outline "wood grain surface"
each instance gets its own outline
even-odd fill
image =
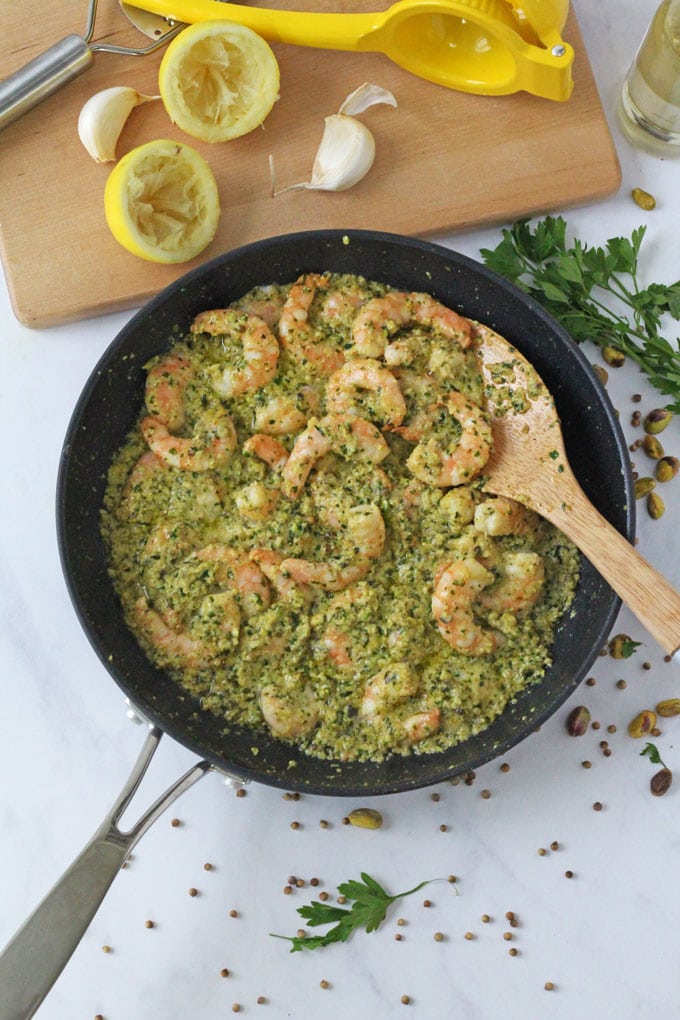
[[[109,234],[103,211],[103,188],[112,164],[96,165],[79,142],[76,119],[83,104],[98,89],[124,84],[155,95],[160,53],[142,58],[97,53],[93,67],[0,134],[0,250],[15,314],[25,325],[41,327],[137,306],[194,265],[221,252],[264,237],[310,228],[367,228],[424,236],[500,222],[592,201],[612,193],[620,186],[620,168],[573,11],[564,34],[576,49],[574,93],[566,104],[520,94],[506,97],[482,97],[459,93],[416,79],[379,54],[356,54],[274,45],[281,70],[281,96],[263,127],[238,140],[213,146],[197,142],[172,126],[159,101],[134,110],[119,141],[118,156],[153,138],[175,138],[195,146],[211,164],[220,190],[222,216],[216,240],[192,263],[172,267],[152,265],[125,252]],[[292,192],[272,199],[268,156],[273,156],[278,187],[308,179],[325,117],[335,112],[346,95],[365,80],[392,90],[399,108],[376,106],[361,116],[376,138],[377,156],[371,172],[356,188],[342,193]],[[68,33],[84,34],[87,9],[86,0],[63,0],[40,10],[22,0],[0,0],[1,46],[0,75],[2,79]],[[101,0],[93,40],[143,47],[149,41],[129,24],[114,0]],[[349,0],[320,0],[309,9],[348,9]],[[351,9],[375,9],[375,0],[359,0]]]

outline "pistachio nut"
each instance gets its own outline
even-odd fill
[[[602,385],[606,385],[608,381],[608,373],[606,369],[602,366],[598,365],[594,365],[593,370],[598,378]]]
[[[649,734],[656,727],[656,713],[646,708],[633,718],[629,724],[628,728],[628,732],[630,736],[636,739]]]
[[[640,643],[635,641],[628,635],[623,633],[619,633],[612,637],[608,643],[608,651],[612,658],[619,659],[626,659],[631,657]]]
[[[672,773],[670,769],[664,767],[654,775],[650,781],[650,787],[651,793],[655,796],[663,796],[668,790],[672,783]]]
[[[635,480],[634,487],[634,491],[635,499],[643,498],[649,495],[656,486],[656,481],[651,477],[643,477]]]
[[[568,733],[572,736],[583,736],[587,731],[590,723],[591,715],[589,709],[584,706],[576,706],[570,713],[567,720],[566,726]]]
[[[647,498],[647,510],[649,515],[652,519],[657,520],[661,518],[665,512],[665,503],[661,496],[656,492],[650,492]]]
[[[606,363],[610,366],[614,368],[622,367],[625,362],[625,354],[620,350],[612,346],[605,346],[602,351],[602,355]]]
[[[368,808],[358,808],[350,812],[347,817],[351,825],[369,829],[377,829],[381,827],[383,823],[383,818],[380,812],[374,809]]]
[[[664,700],[658,703],[656,707],[657,714],[665,718],[672,717],[680,714],[680,698],[673,698]]]
[[[672,412],[664,408],[651,410],[645,418],[643,423],[644,431],[649,434],[657,434],[663,431],[668,425],[672,419]]]
[[[643,450],[649,457],[655,460],[660,460],[664,455],[664,451],[661,443],[654,435],[646,434],[641,444]]]
[[[663,456],[657,464],[656,471],[656,476],[657,480],[664,483],[669,481],[677,475],[680,468],[680,460],[672,456]]]
[[[656,205],[656,201],[653,195],[638,187],[634,187],[631,192],[631,195],[635,203],[641,208],[647,211],[653,210]]]

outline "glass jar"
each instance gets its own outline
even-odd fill
[[[620,122],[625,135],[635,144],[654,152],[669,155],[680,155],[680,0],[664,0],[656,12],[623,85],[620,102]]]

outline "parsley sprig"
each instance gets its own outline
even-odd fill
[[[647,756],[652,763],[661,765],[664,769],[668,769],[661,757],[657,747],[653,743],[648,742],[640,753],[640,756]]]
[[[662,318],[667,314],[676,320],[680,320],[680,281],[667,285],[654,283],[642,288],[638,277],[640,251],[646,228],[641,226],[633,230],[631,236],[610,238],[603,246],[591,247],[577,238],[569,246],[566,236],[567,224],[563,218],[549,216],[532,226],[526,219],[516,221],[511,228],[502,230],[502,240],[495,249],[481,249],[481,255],[489,267],[512,281],[546,308],[567,330],[577,343],[589,340],[602,347],[614,347],[638,363],[653,385],[663,394],[671,398],[666,407],[680,413],[680,339],[673,345],[661,335]]]
[[[410,890],[392,895],[388,894],[383,887],[366,873],[361,872],[361,881],[350,880],[341,884],[337,887],[339,893],[353,903],[349,909],[317,901],[299,908],[297,912],[312,927],[334,924],[324,935],[287,937],[279,935],[272,936],[292,942],[291,953],[308,949],[313,949],[339,942],[346,942],[354,931],[363,928],[369,933],[377,929],[385,918],[388,907],[397,900],[416,892],[429,883],[425,880]]]

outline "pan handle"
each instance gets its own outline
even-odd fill
[[[161,738],[163,731],[151,725],[146,741],[131,773],[116,802],[84,849],[0,954],[0,1017],[4,1020],[27,1020],[32,1017],[55,982],[84,934],[114,879],[133,847],[165,809],[213,767],[206,761],[199,761],[153,803],[129,831],[121,831],[117,824],[140,784]]]
[[[93,63],[94,54],[87,40],[73,33],[65,37],[0,83],[0,131],[87,69]]]

